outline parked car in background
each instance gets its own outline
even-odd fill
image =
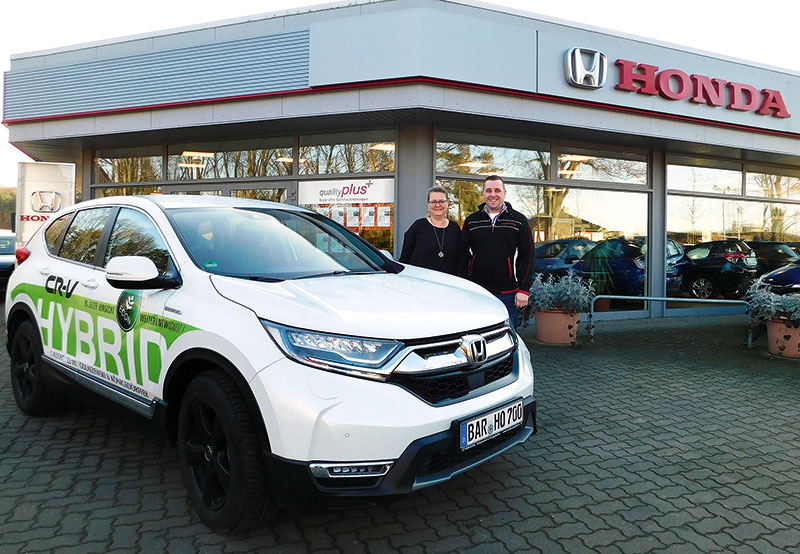
[[[545,241],[539,243],[535,249],[535,256],[534,271],[545,277],[549,275],[559,276],[566,274],[583,255],[597,244],[596,242],[585,238],[570,238]]]
[[[742,298],[755,278],[758,263],[755,251],[742,239],[727,239],[696,244],[685,251],[685,258],[680,265],[684,288],[692,297],[702,299],[714,298],[720,295],[730,299]]]
[[[15,252],[16,234],[10,231],[0,230],[0,293],[4,293],[7,287],[8,280],[15,268],[16,263]]]
[[[799,259],[761,276],[761,280],[768,290],[777,294],[781,294],[800,293],[800,259]]]
[[[644,291],[647,245],[642,237],[629,240],[623,237],[619,237],[602,241],[586,253],[583,258],[573,266],[573,270],[584,278],[590,278],[595,282],[597,294],[611,294],[633,296],[642,296]],[[682,281],[678,266],[683,257],[683,247],[672,239],[667,239],[666,255],[665,259],[667,294],[674,295],[680,292]]]
[[[756,252],[757,260],[757,274],[759,275],[773,271],[778,268],[795,261],[800,260],[800,255],[788,245],[784,243],[776,241],[766,241],[750,240],[746,243]]]

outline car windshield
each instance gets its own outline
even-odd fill
[[[183,208],[169,210],[170,219],[195,264],[210,273],[255,280],[276,281],[345,274],[383,272],[384,259],[350,231],[317,214],[305,212],[266,208]]]
[[[798,259],[798,254],[793,251],[790,247],[784,244],[775,244],[777,245],[772,245],[768,248],[772,251],[772,257],[779,260],[793,261]]]
[[[0,254],[4,255],[15,254],[15,237],[4,237],[0,239]]]

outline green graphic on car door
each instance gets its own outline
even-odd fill
[[[197,328],[157,314],[141,312],[141,291],[124,291],[115,305],[36,285],[21,284],[12,291],[12,299],[23,293],[29,295],[35,305],[44,346],[55,350],[54,356],[58,361],[110,380],[123,386],[129,383],[144,384],[145,380],[157,384],[162,376],[163,362],[169,349],[178,337]]]

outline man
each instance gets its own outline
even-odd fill
[[[533,241],[529,224],[526,217],[513,209],[505,200],[506,192],[503,179],[496,175],[490,175],[484,181],[483,194],[484,204],[480,205],[477,211],[466,218],[463,225],[459,249],[459,275],[480,285],[496,296],[506,305],[512,326],[516,330],[519,315],[518,310],[527,306],[532,279]]]

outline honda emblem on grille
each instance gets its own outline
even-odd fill
[[[55,191],[37,191],[31,194],[31,207],[35,212],[44,213],[49,213],[58,211],[60,209],[62,198],[60,193]]]
[[[582,48],[572,48],[566,52],[566,72],[567,80],[571,85],[582,88],[595,89],[599,89],[605,85],[607,74],[607,59],[605,55],[599,51]]]
[[[460,349],[467,359],[472,365],[483,363],[487,358],[487,349],[486,340],[481,335],[467,335],[462,338]]]

